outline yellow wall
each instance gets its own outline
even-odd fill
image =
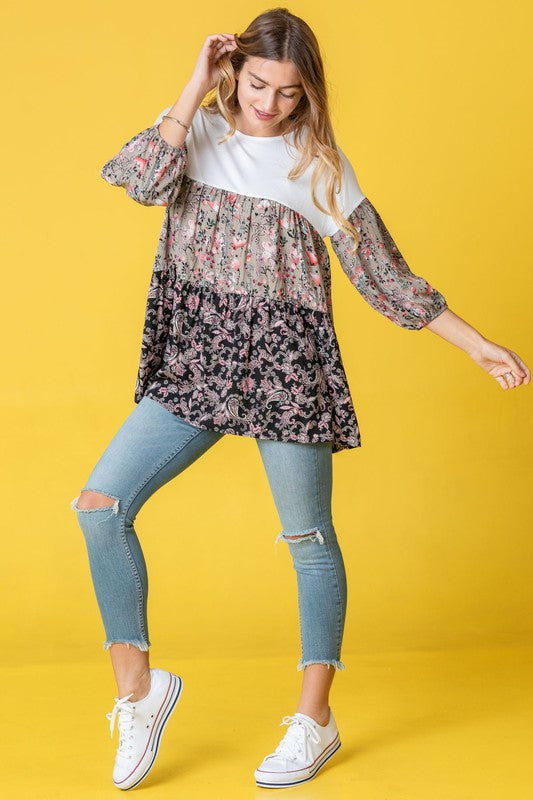
[[[177,96],[188,79],[205,36],[215,32],[242,32],[252,17],[270,6],[260,3],[148,4],[131,2],[58,3],[13,6],[2,26],[3,102],[4,343],[2,404],[4,415],[2,583],[3,641],[13,659],[102,658],[104,634],[94,597],[82,534],[70,504],[116,429],[131,411],[147,288],[164,209],[142,207],[99,178],[100,167]],[[346,562],[349,603],[343,654],[374,650],[439,648],[465,643],[528,642],[532,639],[531,386],[505,392],[462,351],[427,331],[404,331],[366,305],[333,259],[335,323],[361,429],[362,448],[334,455],[334,519]],[[337,138],[356,170],[362,190],[378,208],[412,270],[424,276],[445,295],[451,308],[487,337],[516,351],[532,368],[530,205],[531,201],[530,10],[525,3],[470,2],[443,3],[375,1],[368,3],[290,3],[289,10],[304,17],[319,37],[332,90],[331,103]],[[296,582],[287,546],[273,541],[281,529],[254,439],[227,436],[144,506],[136,520],[150,575],[149,617],[152,645],[160,655],[293,654],[299,658]]]

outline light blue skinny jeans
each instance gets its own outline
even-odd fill
[[[93,584],[106,635],[103,648],[108,649],[112,643],[121,641],[147,651],[150,646],[147,616],[148,577],[142,549],[134,528],[136,514],[152,494],[184,470],[226,434],[198,428],[183,420],[149,397],[143,397],[119,428],[93,469],[83,489],[106,494],[115,504],[93,509],[77,508],[78,495],[71,502],[85,539]],[[276,539],[288,542],[297,578],[301,655],[297,671],[312,663],[323,663],[338,669],[346,668],[340,658],[346,611],[347,589],[344,563],[332,519],[332,442],[314,444],[256,439],[283,530]]]

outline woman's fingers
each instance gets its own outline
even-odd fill
[[[234,41],[235,38],[233,34],[215,34],[207,37],[210,45],[214,44],[219,45],[226,43]]]
[[[229,50],[237,46],[234,40],[235,38],[233,34],[218,34],[208,37],[208,44],[214,56],[218,57]]]
[[[497,376],[496,379],[502,388],[505,389],[509,388],[505,379],[503,376]]]
[[[510,351],[514,359],[518,366],[518,372],[523,374],[525,384],[529,383],[531,376],[530,371],[526,365],[520,357],[514,351]]]

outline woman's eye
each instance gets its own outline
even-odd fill
[[[295,95],[287,95],[281,92],[279,93],[284,97],[288,99],[292,99]],[[250,83],[250,86],[255,89],[258,90],[265,88],[262,86],[255,86],[254,84]]]

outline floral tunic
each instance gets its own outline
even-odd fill
[[[361,446],[360,432],[333,322],[330,263],[325,240],[327,236],[350,282],[373,308],[403,329],[420,329],[448,307],[442,294],[410,270],[375,208],[361,191],[354,170],[341,149],[337,148],[345,171],[338,201],[341,212],[354,224],[361,238],[356,254],[349,253],[354,243],[311,199],[311,180],[314,163],[295,181],[286,177],[299,158],[290,136],[258,137],[237,132],[224,143],[218,141],[228,129],[223,116],[208,114],[200,105],[183,145],[174,147],[161,137],[158,127],[169,105],[150,126],[132,137],[101,170],[101,178],[124,189],[129,197],[141,204],[167,207],[150,280],[134,400],[147,396],[198,428],[259,438],[308,443],[332,441],[332,453]],[[323,183],[317,183],[318,200],[327,208]]]

